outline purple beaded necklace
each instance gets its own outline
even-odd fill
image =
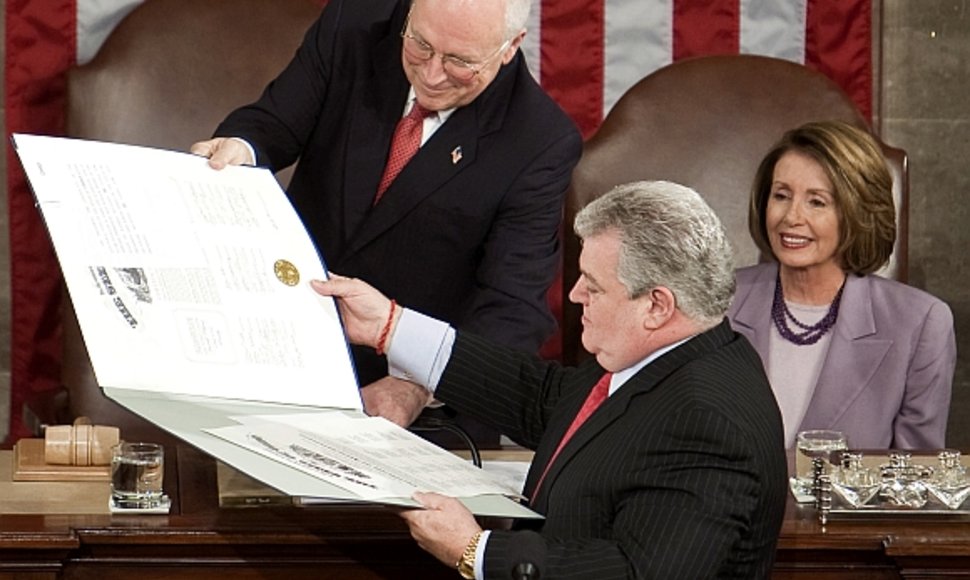
[[[797,320],[788,308],[785,302],[779,273],[776,281],[776,285],[772,307],[772,319],[777,329],[783,338],[797,345],[810,345],[815,343],[833,327],[837,319],[841,297],[844,287],[844,280],[826,314],[820,321],[813,325],[807,325]],[[791,329],[788,324],[789,319],[801,330],[797,331]]]

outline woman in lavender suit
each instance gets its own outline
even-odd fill
[[[749,231],[764,255],[776,260],[737,271],[737,290],[729,315],[733,328],[748,338],[760,354],[783,415],[787,447],[793,447],[797,431],[830,428],[844,432],[852,449],[927,449],[944,447],[956,352],[952,313],[945,303],[924,291],[872,274],[889,260],[896,235],[891,176],[877,144],[868,133],[842,122],[816,122],[789,131],[762,161],[755,179],[749,209]]]

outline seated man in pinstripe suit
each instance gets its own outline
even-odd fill
[[[756,352],[723,318],[734,292],[732,254],[722,226],[713,212],[693,190],[667,182],[639,182],[621,186],[593,202],[576,216],[575,230],[583,240],[579,279],[568,297],[583,306],[583,344],[596,358],[572,369],[491,343],[407,309],[402,310],[362,281],[338,277],[313,284],[318,293],[337,297],[349,341],[387,350],[393,372],[414,382],[400,382],[394,392],[363,391],[367,411],[405,424],[430,395],[488,422],[536,452],[524,492],[544,520],[507,530],[483,530],[459,501],[436,494],[417,494],[415,498],[427,508],[403,513],[418,544],[467,578],[665,578],[764,578],[769,575],[786,499],[786,464],[780,414]]]

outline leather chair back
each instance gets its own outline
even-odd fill
[[[652,73],[628,90],[612,109],[597,132],[585,144],[582,158],[574,171],[565,211],[564,267],[564,297],[578,278],[577,262],[581,244],[570,228],[575,214],[590,201],[616,185],[637,180],[669,180],[690,186],[704,196],[728,229],[738,267],[755,263],[761,258],[747,231],[747,211],[750,188],[760,160],[785,131],[810,121],[836,119],[869,128],[850,98],[833,82],[820,73],[789,61],[754,55],[707,56],[683,60]],[[897,241],[891,262],[881,274],[905,281],[906,271],[908,196],[907,158],[904,151],[882,144],[893,176],[897,216]],[[587,355],[581,344],[581,309],[564,298],[563,315],[563,359],[573,364]]]

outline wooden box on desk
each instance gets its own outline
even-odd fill
[[[110,482],[110,465],[86,466],[48,464],[45,460],[45,439],[33,438],[20,439],[15,445],[11,477],[13,481],[60,481],[64,482],[93,481]]]

